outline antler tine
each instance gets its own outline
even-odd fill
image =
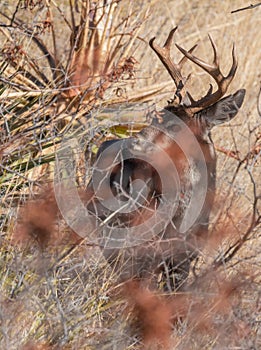
[[[237,68],[237,61],[235,49],[235,45],[233,45],[232,52],[232,56],[233,62],[230,70],[228,75],[224,76],[221,72],[219,65],[219,59],[217,53],[217,49],[213,39],[209,34],[209,38],[213,49],[214,57],[212,65],[195,56],[190,53],[192,52],[187,51],[181,47],[177,43],[176,46],[183,54],[185,56],[204,70],[211,75],[218,85],[218,89],[213,94],[211,88],[206,95],[202,98],[195,102],[192,97],[189,96],[191,103],[189,107],[194,113],[207,107],[213,104],[219,100],[227,91],[228,87],[235,75]]]
[[[155,43],[155,37],[150,40],[149,44],[155,52],[165,67],[172,78],[177,88],[176,95],[178,95],[181,102],[186,94],[184,87],[183,78],[182,79],[181,69],[188,57],[184,56],[178,63],[174,63],[171,58],[170,52],[172,40],[175,33],[178,27],[174,27],[170,32],[163,47],[161,47]],[[191,54],[197,46],[196,44],[187,52]]]
[[[179,65],[174,63],[171,59],[170,54],[171,43],[175,32],[177,30],[177,26],[175,28],[171,30],[165,43],[163,47],[161,47],[158,45],[154,43],[155,39],[155,37],[150,40],[149,44],[158,56],[172,78],[176,86],[177,87],[178,87],[182,78]]]
[[[184,56],[183,56],[179,62],[178,64],[180,67],[181,68],[182,68],[184,64],[188,59],[188,57]],[[187,52],[191,54],[198,45],[196,43],[192,48],[188,50],[189,51]]]
[[[236,52],[236,47],[234,43],[233,42],[232,52],[232,56],[233,62],[229,73],[226,78],[231,80],[229,81],[231,82],[234,77],[238,66],[238,62]]]
[[[211,35],[209,33],[208,36],[211,43],[213,50],[214,57],[213,58],[213,63],[215,66],[219,66],[219,61],[217,52],[217,48],[215,43]]]

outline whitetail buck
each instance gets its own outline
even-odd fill
[[[241,89],[229,96],[222,98],[235,75],[237,67],[237,60],[234,46],[232,52],[233,63],[229,73],[226,77],[220,71],[216,47],[211,37],[209,37],[214,53],[213,64],[209,64],[194,56],[192,52],[196,46],[187,51],[175,44],[184,56],[178,64],[172,61],[170,55],[171,44],[176,27],[169,34],[163,48],[157,45],[154,38],[150,40],[150,46],[156,53],[172,78],[176,86],[174,97],[160,114],[154,118],[150,126],[146,127],[135,136],[122,140],[107,141],[102,144],[97,155],[96,174],[102,169],[109,174],[109,181],[104,181],[93,176],[87,188],[90,200],[87,207],[91,213],[97,216],[103,236],[124,241],[120,234],[131,232],[142,235],[142,229],[150,231],[151,235],[148,240],[124,247],[114,246],[113,242],[104,243],[104,253],[106,258],[117,270],[122,279],[137,277],[161,276],[164,289],[171,290],[178,288],[188,275],[191,261],[197,256],[198,250],[207,239],[209,220],[215,191],[216,171],[216,157],[213,143],[210,134],[211,128],[234,118],[243,102],[245,90]],[[217,89],[213,92],[212,84],[206,95],[195,101],[185,87],[189,81],[181,75],[181,68],[186,60],[190,60],[208,73],[217,82]],[[160,206],[163,195],[174,189],[175,211],[164,216],[164,223],[160,229],[154,225],[146,225]],[[111,194],[121,200],[121,204],[133,197],[134,187],[133,183],[137,180],[146,185],[145,193],[140,186],[135,198],[139,205],[126,212],[109,205]],[[159,149],[163,151],[175,166],[176,172],[174,181],[171,180],[171,170],[165,160],[159,153]],[[191,203],[194,190],[198,193],[204,193],[203,206],[195,200]],[[184,219],[197,214],[193,224],[184,229]],[[95,180],[101,188],[97,193],[94,184]],[[120,233],[115,236],[113,232],[121,228]],[[196,145],[189,133],[193,133]],[[204,168],[206,175],[204,179]]]

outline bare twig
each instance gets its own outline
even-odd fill
[[[260,3],[254,4],[255,5],[251,4],[249,6],[242,8],[241,8],[231,11],[231,13],[235,13],[246,10],[252,9],[257,7],[261,5],[261,1]]]
[[[7,24],[0,23],[0,27],[13,27],[14,21],[15,23],[15,19],[17,12],[18,12],[21,1],[22,0],[19,0],[17,4],[11,19],[10,18],[10,22],[11,23]]]

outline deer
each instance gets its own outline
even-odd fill
[[[232,120],[237,114],[244,100],[245,90],[241,89],[232,94],[224,97],[235,75],[238,64],[234,44],[232,50],[232,65],[227,76],[223,75],[220,68],[216,44],[209,34],[209,38],[213,51],[213,63],[210,64],[192,54],[197,44],[187,51],[176,43],[176,48],[184,55],[177,64],[171,58],[171,47],[176,27],[170,31],[163,48],[155,43],[155,37],[149,41],[149,45],[156,54],[170,75],[176,87],[174,96],[162,110],[152,118],[151,123],[132,137],[105,141],[101,145],[96,156],[96,175],[92,176],[87,186],[88,198],[87,209],[91,215],[95,215],[101,232],[100,236],[104,255],[109,263],[117,272],[121,280],[127,280],[131,278],[150,279],[169,293],[183,287],[188,275],[192,262],[198,255],[208,238],[210,220],[216,188],[216,169],[217,157],[211,135],[211,128]],[[214,92],[212,84],[205,95],[198,99],[194,99],[188,90],[190,76],[184,78],[181,71],[187,60],[203,69],[216,83],[217,87]],[[123,206],[128,202],[129,210],[121,211],[109,203],[111,196],[118,199]],[[162,197],[172,191],[173,195],[170,199],[165,213],[159,209],[163,202]],[[191,217],[194,217],[194,222],[187,224]],[[122,244],[127,237],[130,244]],[[99,176],[99,170],[108,181]],[[113,243],[121,241],[120,246]],[[128,201],[135,196],[135,201]],[[202,204],[199,209],[200,197]],[[171,203],[176,209],[172,210]],[[135,238],[132,242],[132,234]],[[159,215],[154,214],[159,211]]]

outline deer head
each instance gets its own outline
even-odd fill
[[[232,51],[232,65],[228,75],[224,76],[220,70],[216,46],[213,39],[209,36],[214,53],[213,64],[209,64],[191,54],[197,45],[188,51],[175,44],[184,56],[179,63],[174,63],[170,56],[171,44],[176,27],[169,34],[163,48],[157,45],[154,38],[148,43],[156,53],[174,81],[176,88],[173,98],[152,122],[150,126],[146,127],[134,137],[123,140],[106,141],[101,146],[97,155],[96,167],[104,177],[92,177],[87,189],[90,200],[87,206],[88,210],[102,220],[102,235],[109,238],[110,245],[104,247],[104,253],[109,262],[122,269],[120,275],[124,278],[147,275],[161,270],[165,279],[164,283],[168,290],[178,287],[188,273],[191,260],[197,255],[197,251],[207,237],[209,220],[215,189],[216,156],[210,133],[211,127],[233,119],[244,101],[245,90],[242,89],[231,95],[223,97],[236,73],[237,63],[234,45]],[[204,97],[195,100],[187,89],[189,79],[182,76],[181,69],[187,60],[191,61],[207,72],[217,82],[217,89],[213,92],[212,84]],[[128,210],[120,210],[107,204],[113,203],[114,197],[120,200],[122,208],[128,203]],[[164,207],[165,211],[159,211],[166,196],[172,203],[175,210],[170,206]],[[120,247],[113,244],[114,240],[122,242],[127,241],[126,235],[129,239],[127,246]],[[147,231],[151,234],[146,240],[142,234]],[[94,181],[99,189],[98,194],[94,187]],[[109,180],[105,182],[108,173]],[[137,241],[137,236],[143,238]],[[131,241],[133,235],[136,240]],[[103,229],[106,222],[107,228]],[[123,264],[128,267],[123,269]],[[201,199],[202,205],[198,205]]]

